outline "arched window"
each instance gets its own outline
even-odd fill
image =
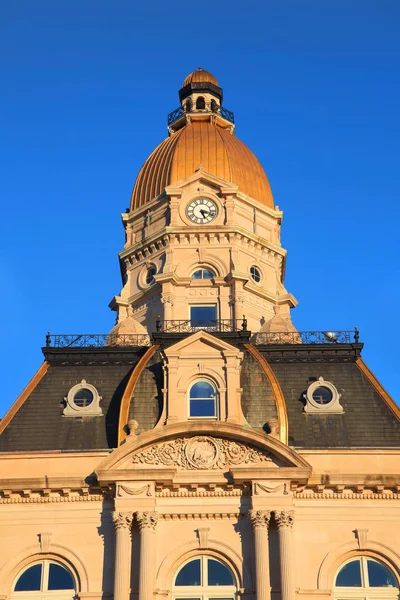
[[[204,97],[200,96],[199,96],[196,101],[196,109],[199,110],[204,110],[205,108],[205,101]]]
[[[186,112],[191,112],[192,108],[192,100],[190,98],[186,101],[185,110],[186,108]]]
[[[50,598],[56,598],[60,600],[67,600],[72,599],[75,595],[75,581],[71,572],[64,566],[51,560],[44,560],[30,565],[19,574],[13,586],[12,597],[22,599],[27,597],[32,598]]]
[[[197,269],[192,275],[192,279],[211,279],[216,276],[215,275],[210,269],[200,268],[202,269]]]
[[[212,557],[204,555],[191,560],[181,567],[175,578],[174,585],[174,598],[183,598],[186,600],[196,599],[197,600],[209,600],[210,598],[218,600],[233,600],[236,596],[237,589],[234,576],[231,570],[222,562]]]
[[[391,600],[397,599],[399,591],[397,578],[391,570],[384,564],[368,556],[362,556],[353,559],[344,564],[338,571],[335,582],[335,598],[340,599],[357,599],[368,600],[372,599]]]
[[[217,418],[217,392],[216,388],[209,380],[201,379],[192,384],[189,390],[189,417],[206,418]]]
[[[217,102],[213,99],[211,101],[211,111],[214,112],[218,112],[218,106]]]

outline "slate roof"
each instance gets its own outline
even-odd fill
[[[305,345],[258,346],[258,350],[273,369],[284,395],[288,416],[290,445],[305,448],[400,447],[400,423],[382,396],[356,364],[362,344],[342,344],[313,347]],[[118,424],[120,403],[130,375],[147,348],[45,348],[45,356],[50,365],[47,372],[16,413],[0,436],[0,452],[59,450],[63,451],[107,449],[116,447],[118,442]],[[235,341],[244,351],[241,378],[243,412],[250,426],[268,431],[267,423],[278,418],[272,387],[258,361],[243,348],[243,338]],[[164,384],[162,366],[161,347],[149,361],[139,377],[130,405],[129,418],[137,420],[140,426],[139,432],[153,429],[162,411],[162,389]],[[345,413],[336,415],[316,415],[304,413],[302,397],[310,382],[321,376],[334,384],[342,395],[340,400]],[[83,379],[95,386],[102,397],[100,405],[104,416],[69,418],[63,416],[64,399],[70,388]],[[164,340],[168,346],[172,340]]]

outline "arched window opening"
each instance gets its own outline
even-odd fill
[[[204,110],[205,108],[205,101],[204,97],[200,96],[199,96],[196,101],[196,109],[199,110]]]
[[[335,596],[337,599],[346,598],[362,598],[363,600],[371,597],[371,595],[377,594],[377,598],[388,600],[398,598],[398,582],[393,572],[384,564],[368,556],[363,556],[351,560],[341,567],[336,577],[335,584]]]
[[[198,280],[203,279],[209,280],[215,277],[215,273],[213,273],[210,269],[200,268],[202,269],[197,269],[192,275],[192,279]]]
[[[217,102],[213,99],[211,101],[211,111],[214,112],[218,112],[218,106]]]
[[[202,600],[207,600],[213,598],[220,600],[232,600],[235,598],[237,589],[235,579],[230,568],[220,561],[210,556],[203,555],[188,562],[179,570],[175,578],[174,585],[174,598],[180,598]]]
[[[185,109],[187,113],[191,112],[192,110],[192,100],[189,98],[186,102]]]
[[[14,597],[22,598],[23,594],[29,591],[29,597],[37,597],[31,592],[38,592],[38,597],[51,597],[55,596],[63,600],[71,598],[75,595],[75,583],[73,575],[67,568],[60,564],[50,560],[45,560],[29,566],[19,574],[15,582],[13,589]]]
[[[189,416],[199,418],[217,418],[217,391],[215,386],[210,381],[202,379],[197,381],[191,385],[189,392]]]

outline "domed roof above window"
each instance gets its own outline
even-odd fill
[[[165,187],[189,176],[203,164],[204,171],[237,185],[240,191],[269,207],[274,209],[274,202],[271,187],[261,164],[248,147],[229,131],[209,121],[192,121],[162,142],[153,152],[146,161],[138,175],[131,198],[131,211],[152,200],[164,192]]]
[[[216,78],[209,72],[201,68],[198,68],[187,76],[183,83],[182,88],[191,83],[211,83],[216,86],[218,86],[218,82]]]

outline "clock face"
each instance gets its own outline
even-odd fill
[[[211,222],[217,215],[217,205],[211,200],[204,198],[199,198],[192,201],[188,206],[186,212],[188,217],[193,223],[198,224],[205,224]]]

